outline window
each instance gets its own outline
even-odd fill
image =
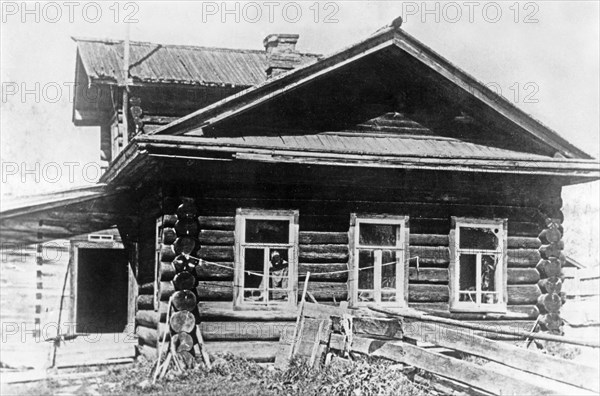
[[[506,250],[507,241],[506,232],[506,220],[491,220],[452,218],[453,225],[450,234],[450,246],[451,258],[450,271],[451,285],[450,308],[455,311],[476,312],[505,312],[507,296],[506,287],[506,263],[507,259]]]
[[[407,253],[408,243],[408,234],[407,217],[377,215],[365,216],[358,216],[353,213],[351,218],[350,239],[352,255],[350,265],[350,293],[352,306],[358,306],[376,302],[378,305],[405,306],[407,301],[408,261]]]
[[[236,217],[236,242],[234,307],[257,308],[295,306],[297,297],[298,237],[298,211],[277,211],[238,209]]]

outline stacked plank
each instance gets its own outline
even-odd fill
[[[562,320],[559,314],[560,308],[566,299],[565,295],[561,291],[563,278],[561,268],[565,261],[565,257],[562,252],[564,245],[562,238],[563,231],[560,218],[548,218],[546,221],[546,228],[538,235],[542,245],[539,249],[541,259],[537,265],[536,268],[540,274],[540,280],[538,284],[543,294],[539,296],[537,303],[540,314],[538,320],[543,330],[557,334],[562,334]]]

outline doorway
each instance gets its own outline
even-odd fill
[[[76,251],[76,300],[75,304],[76,332],[80,334],[85,333],[119,333],[125,331],[128,323],[129,267],[127,255],[125,249],[87,248],[79,247]]]

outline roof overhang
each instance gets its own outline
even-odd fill
[[[218,139],[201,139],[185,136],[156,136],[143,135],[135,137],[102,177],[101,182],[118,185],[126,185],[130,183],[141,183],[143,178],[153,178],[152,172],[163,159],[178,159],[185,163],[196,160],[207,161],[249,161],[266,163],[354,167],[363,168],[370,168],[445,171],[548,176],[555,177],[558,184],[565,185],[574,184],[600,179],[600,164],[594,160],[568,159],[529,159],[486,157],[458,157],[439,155],[431,156],[411,155],[372,155],[355,152],[332,152],[325,147],[321,150],[295,148],[281,149],[254,147],[242,144],[224,144]]]
[[[63,191],[20,198],[11,202],[3,202],[3,206],[0,212],[0,241],[4,247],[29,245],[107,229],[127,219],[134,221],[136,220],[122,210],[123,206],[118,204],[125,199],[127,193],[126,189],[109,190],[107,186],[103,184],[88,187],[76,188]]]

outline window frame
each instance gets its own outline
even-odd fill
[[[351,307],[364,307],[370,304],[375,304],[379,306],[386,307],[402,308],[408,306],[409,251],[409,216],[404,216],[380,214],[373,214],[351,213],[351,217],[349,233],[349,250],[350,254],[349,261],[350,274],[349,272],[348,288]],[[359,302],[358,299],[359,249],[373,249],[373,251],[391,250],[395,251],[397,256],[396,277],[396,301],[386,302],[381,301],[381,263],[375,266],[374,273],[374,290],[375,298],[379,297],[380,301],[366,302]],[[395,247],[364,245],[360,245],[359,240],[360,228],[360,224],[386,224],[397,225],[401,228],[399,228]]]
[[[297,307],[298,282],[299,228],[298,224],[299,210],[269,210],[240,208],[236,210],[235,225],[234,278],[233,308],[237,310],[284,310]],[[244,265],[245,251],[246,247],[267,249],[272,247],[291,250],[288,254],[288,301],[282,302],[244,301]],[[289,220],[289,240],[288,244],[272,243],[254,243],[245,241],[246,220]]]
[[[458,217],[451,217],[451,229],[449,235],[450,264],[449,269],[450,280],[449,285],[449,308],[451,312],[486,313],[506,313],[508,299],[507,276],[508,259],[507,248],[507,219],[489,219]],[[460,301],[460,287],[459,283],[460,263],[460,254],[465,250],[476,255],[476,300],[479,300],[481,281],[481,256],[486,254],[501,255],[497,262],[503,267],[495,269],[495,289],[499,294],[497,303],[488,304],[482,302]],[[495,250],[485,249],[460,249],[460,228],[499,229],[498,241],[500,246]],[[501,277],[498,282],[497,276]]]

